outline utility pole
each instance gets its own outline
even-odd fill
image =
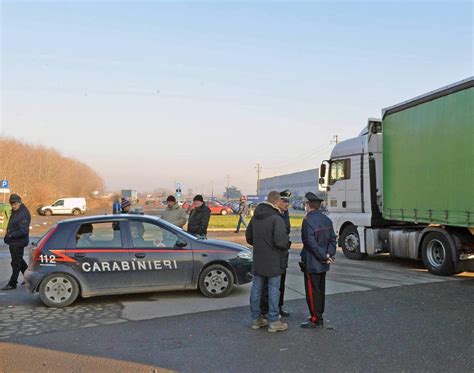
[[[262,168],[260,164],[258,164],[256,165],[257,175],[257,195],[260,195],[260,174],[261,168]]]
[[[227,189],[226,193],[227,197],[227,201],[229,201],[229,196],[228,192],[229,194],[230,182],[230,176],[228,175],[226,176],[227,180]]]
[[[331,144],[334,143],[337,145],[339,143],[339,139],[338,135],[333,135],[333,140],[330,142]]]
[[[213,192],[213,181],[211,181],[211,199],[212,201],[214,197]]]

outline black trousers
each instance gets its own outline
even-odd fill
[[[24,252],[24,247],[9,246],[10,253],[11,255],[11,259],[12,275],[9,282],[9,285],[16,286],[18,281],[18,277],[20,272],[24,274],[25,270],[29,267],[23,258]]]
[[[261,314],[264,315],[268,314],[269,310],[268,297],[268,283],[266,279],[263,290],[260,307],[261,310]],[[281,274],[280,287],[280,296],[279,303],[280,311],[283,306],[284,302],[285,281],[286,279],[286,269],[282,275]]]
[[[318,322],[323,322],[323,315],[325,307],[325,294],[326,272],[318,273],[312,273],[304,272],[304,280],[306,299],[311,317],[311,322],[315,323]]]

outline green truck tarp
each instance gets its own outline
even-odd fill
[[[384,110],[383,125],[383,218],[391,220],[453,226],[474,227],[474,79],[470,78],[449,87]]]

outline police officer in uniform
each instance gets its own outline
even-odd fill
[[[336,252],[336,237],[331,220],[319,210],[323,200],[313,193],[309,192],[304,196],[307,200],[305,204],[307,214],[303,221],[302,228],[302,236],[303,248],[301,252],[301,269],[304,273],[304,279],[306,298],[309,310],[311,316],[309,320],[301,324],[301,328],[324,328],[323,316],[325,305],[325,288],[326,272],[329,271],[330,264],[334,262],[334,256]]]
[[[287,233],[289,237],[291,231],[290,218],[288,209],[291,196],[291,191],[285,190],[280,193],[280,200],[277,204],[278,209],[279,207],[281,217],[282,217],[286,227]],[[286,275],[286,268],[288,264],[289,255],[289,251],[286,251],[284,260],[285,262],[284,266],[285,266],[284,272],[281,274],[280,287],[280,300],[279,298],[280,315],[284,317],[288,317],[292,314],[283,308],[284,300],[285,285]],[[262,314],[263,316],[267,314],[269,310],[268,299],[268,288],[267,284],[265,284],[262,296],[261,307]],[[289,241],[289,245],[291,248],[291,241]]]

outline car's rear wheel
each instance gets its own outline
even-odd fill
[[[73,209],[72,213],[75,217],[76,216],[80,215],[80,210],[78,209]]]
[[[52,215],[52,211],[48,209],[44,211],[44,215],[47,216],[51,216]]]
[[[199,280],[199,289],[204,296],[212,298],[219,298],[224,297],[228,295],[232,289],[234,282],[234,277],[232,273],[229,269],[222,265],[218,264],[214,264],[207,267],[202,271]]]
[[[58,274],[53,274],[45,278],[40,285],[39,292],[41,301],[46,305],[52,307],[64,307],[73,303],[79,295],[79,287],[77,281],[67,274],[60,273]]]
[[[227,210],[223,209],[221,211],[221,215],[227,215]]]

